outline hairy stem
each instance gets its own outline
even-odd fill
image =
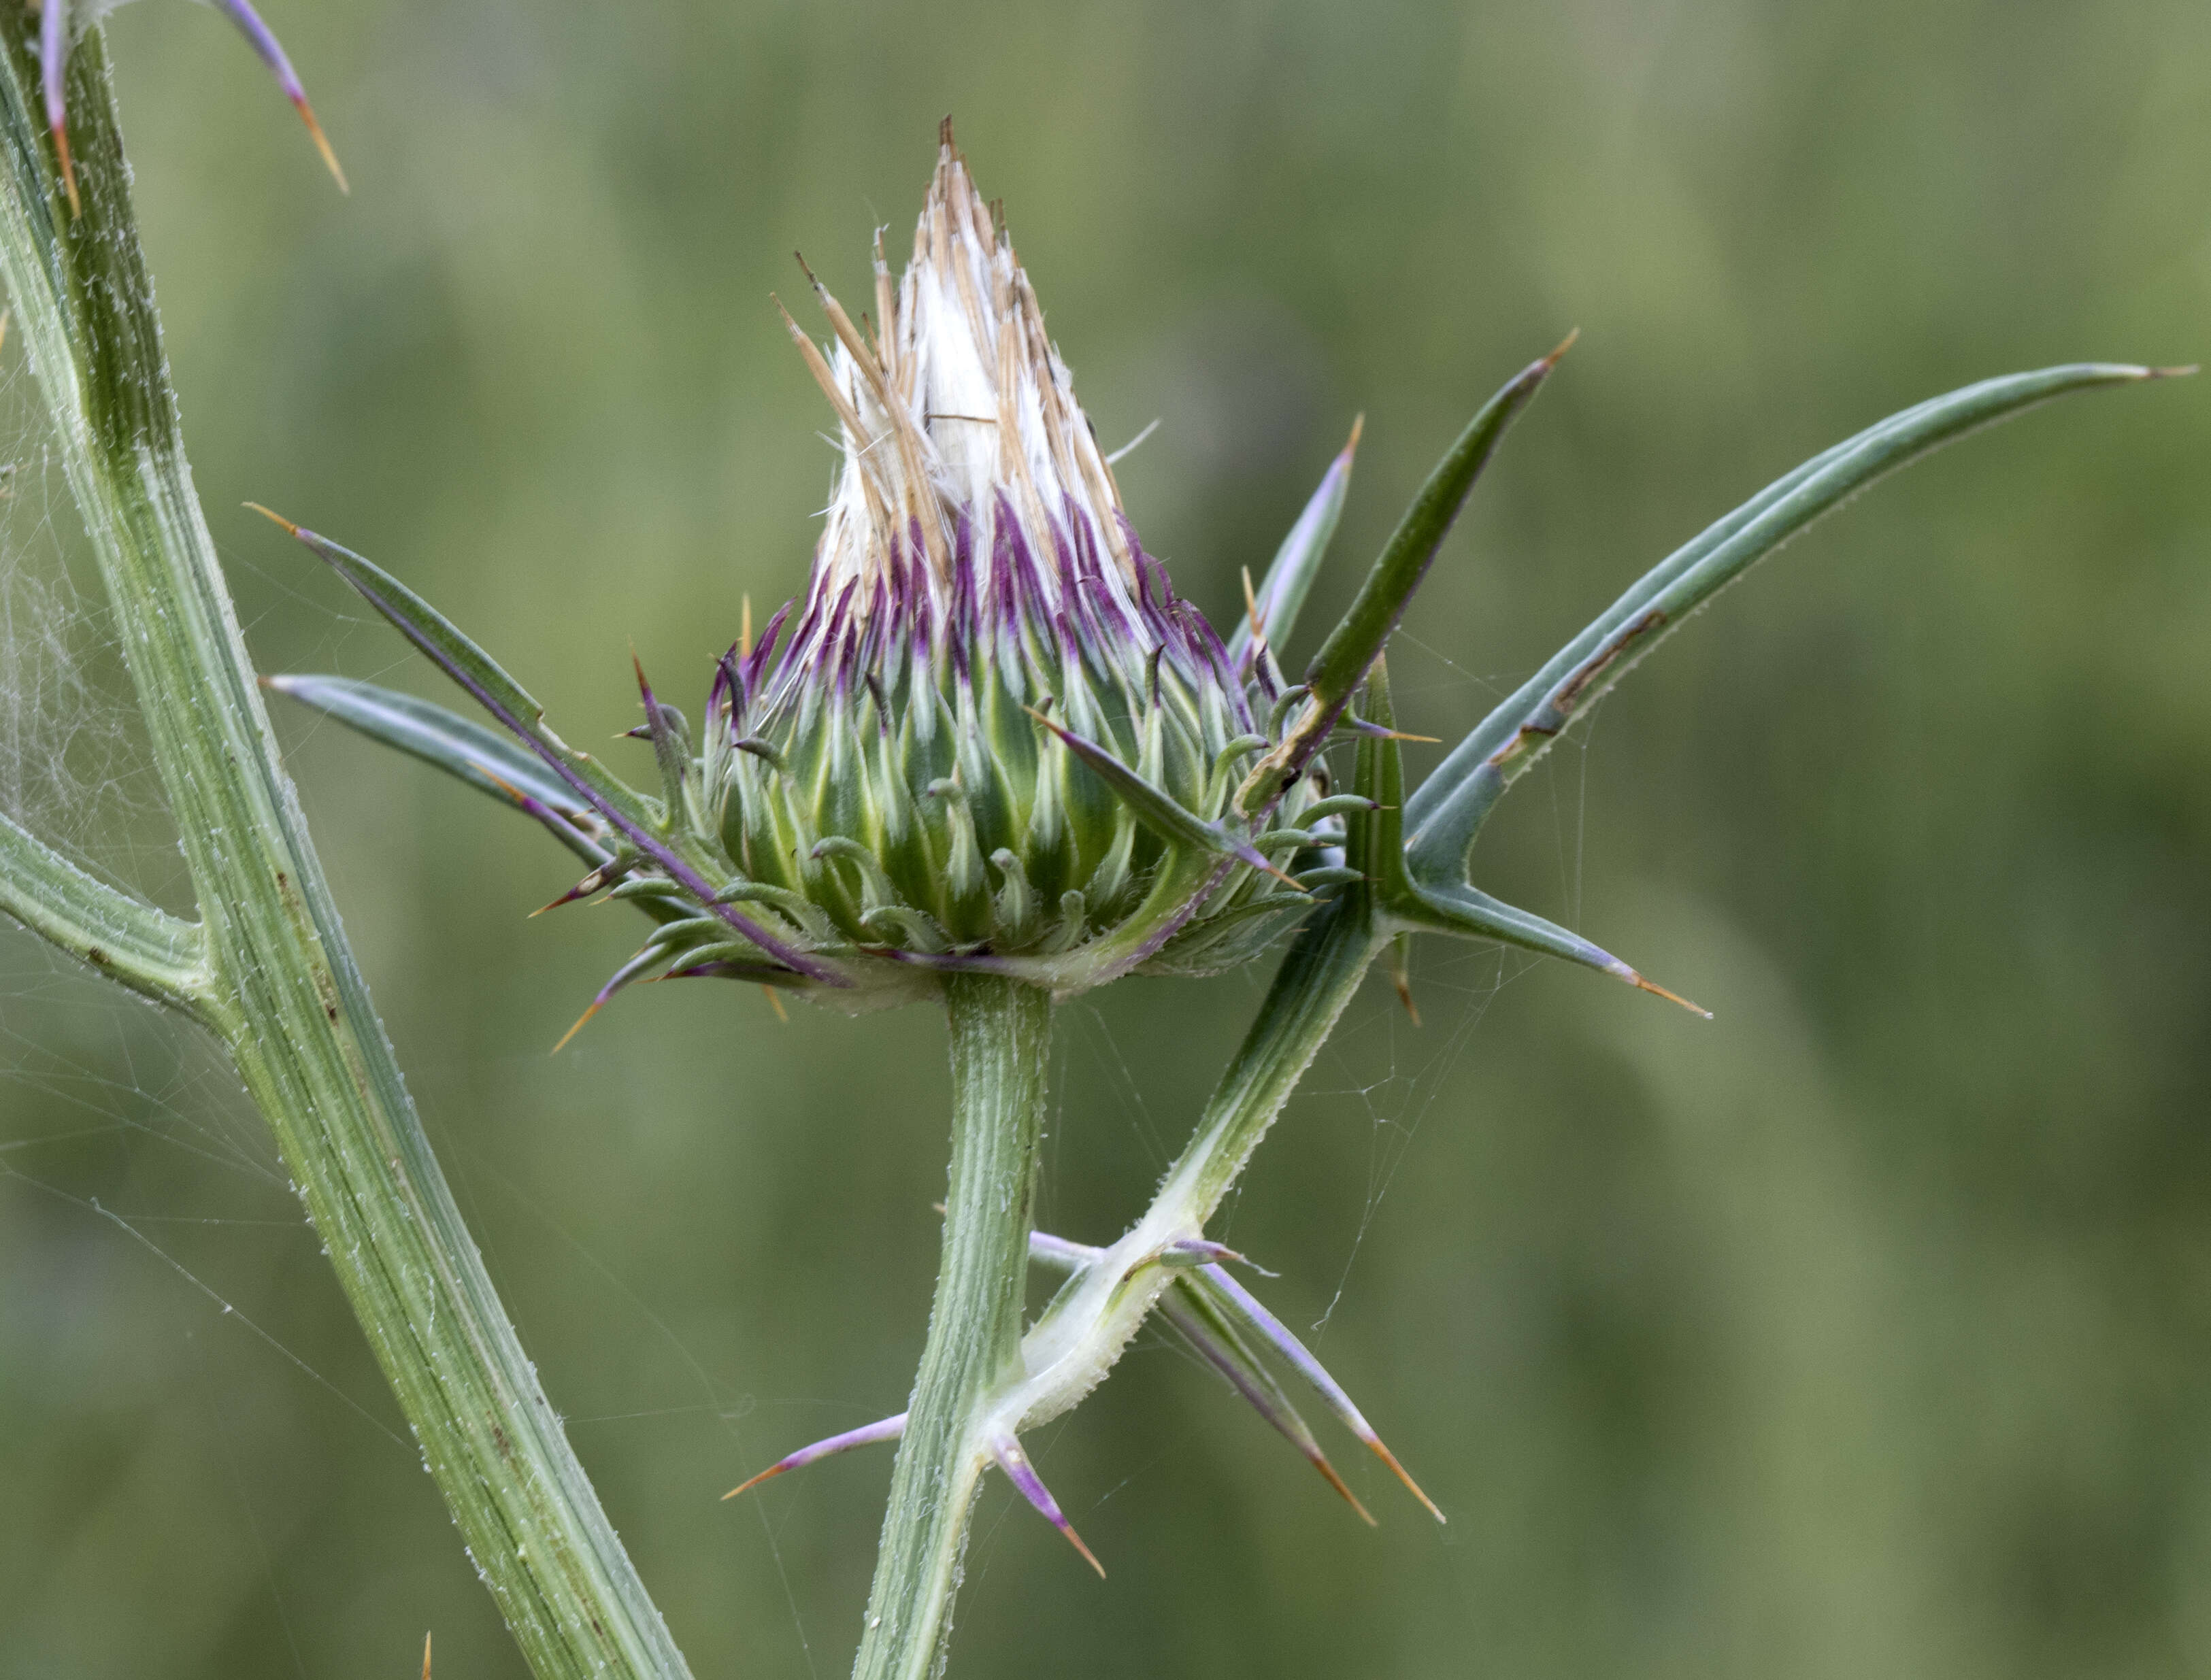
[[[203,930],[198,925],[174,917],[89,875],[0,813],[0,908],[32,930],[127,987],[197,1017],[206,1000]]]
[[[279,758],[185,458],[149,282],[137,239],[100,32],[85,34],[69,68],[68,105],[82,186],[82,215],[61,199],[45,123],[34,115],[39,76],[26,9],[0,3],[0,265],[100,564],[204,920],[191,934],[70,879],[19,844],[0,850],[17,887],[43,868],[45,894],[13,891],[11,908],[44,905],[48,936],[130,932],[140,989],[173,989],[226,1042],[248,1092],[270,1124],[290,1175],[486,1582],[536,1676],[678,1680],[688,1672],[587,1481],[503,1311],[430,1150],[361,979]]]
[[[926,1343],[898,1457],[855,1675],[858,1680],[919,1680],[934,1670],[948,1633],[972,1500],[990,1453],[984,1426],[993,1391],[1019,1357],[1036,1164],[1046,1091],[1051,1005],[1043,989],[993,976],[954,976],[945,983],[954,1090],[952,1156],[938,1277]]]
[[[1365,891],[1350,892],[1299,937],[1284,960],[1257,1017],[1207,1103],[1190,1144],[1170,1169],[1153,1204],[1198,1230],[1208,1221],[1333,1030],[1391,930],[1376,919]]]
[[[1370,894],[1363,889],[1348,893],[1299,936],[1279,970],[1257,1017],[1205,1106],[1191,1142],[1169,1171],[1144,1214],[1051,1303],[1023,1339],[1021,1364],[997,1389],[990,1408],[991,1427],[1005,1430],[1033,1429],[1075,1407],[1108,1375],[1175,1274],[1160,1261],[1166,1246],[1199,1235],[1327,1039],[1392,930],[1377,918]]]

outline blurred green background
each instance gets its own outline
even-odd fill
[[[1224,1234],[1284,1274],[1263,1291],[1318,1347],[1451,1519],[1439,1530],[1340,1435],[1330,1449],[1384,1522],[1369,1532],[1218,1382],[1154,1342],[1032,1447],[1112,1579],[1102,1585],[995,1481],[978,1517],[954,1647],[959,1676],[2126,1676],[2211,1669],[2211,392],[2190,383],[2075,400],[1947,452],[1823,526],[1672,642],[1511,801],[1476,856],[1482,885],[1575,926],[1717,1012],[1708,1025],[1592,976],[1463,946],[1420,953],[1418,1030],[1374,982],[1257,1160]],[[832,471],[823,407],[767,302],[798,290],[795,245],[845,294],[863,293],[869,229],[911,225],[945,112],[1012,228],[1107,445],[1163,420],[1120,476],[1147,542],[1220,623],[1361,410],[1368,426],[1321,622],[1450,434],[1488,390],[1577,325],[1583,339],[1481,490],[1392,656],[1407,727],[1451,736],[1667,549],[1803,456],[1899,406],[1987,373],[2080,357],[2192,362],[2211,342],[2211,12],[2196,1],[1184,5],[268,3],[354,182],[342,200],[249,54],[201,9],[133,5],[110,24],[143,215],[199,478],[258,661],[440,689],[389,633],[239,503],[264,500],[379,559],[490,643],[579,740],[628,726],[633,644],[663,693],[694,704],[740,614],[798,589]],[[278,724],[382,1012],[524,1337],[698,1674],[817,1679],[848,1666],[891,1462],[877,1450],[720,1505],[715,1496],[784,1450],[902,1405],[926,1316],[947,1129],[941,1020],[924,1009],[852,1021],[703,984],[627,994],[557,1060],[547,1052],[638,930],[598,909],[524,922],[573,872],[535,831],[422,770],[294,713]],[[521,1673],[252,1116],[204,1046],[6,932],[0,948],[0,1676],[407,1676],[434,1628],[441,1680]],[[1063,1012],[1045,1207],[1062,1233],[1102,1241],[1141,1205],[1259,995],[1255,976],[1126,984]],[[80,722],[58,783],[10,760],[22,800],[66,839],[173,900],[177,865],[95,648],[74,692],[39,659],[38,564],[70,545],[9,349],[13,729]]]

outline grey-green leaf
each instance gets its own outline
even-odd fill
[[[1342,511],[1362,423],[1355,423],[1350,438],[1334,461],[1280,547],[1253,598],[1253,601],[1268,647],[1278,654],[1290,638],[1311,586],[1323,562]],[[1247,615],[1227,641],[1227,653],[1232,668],[1239,669],[1254,641],[1251,621]]]
[[[1942,395],[1895,414],[1804,463],[1718,521],[1649,571],[1469,734],[1411,797],[1406,811],[1410,867],[1430,885],[1449,885],[1463,879],[1466,855],[1481,823],[1505,788],[1533,763],[1573,717],[1710,598],[1809,524],[1882,476],[1972,431],[2072,391],[2156,378],[2160,370],[2114,364],[2073,364],[1995,378]]]
[[[572,789],[506,736],[434,703],[360,680],[328,674],[301,674],[264,676],[262,685],[337,721],[377,741],[415,757],[514,808],[517,793],[536,801],[573,823],[595,829],[599,822]],[[595,861],[606,855],[597,846],[578,853]]]
[[[1572,339],[1521,372],[1484,405],[1437,464],[1376,560],[1342,619],[1335,626],[1304,674],[1310,692],[1295,722],[1273,750],[1249,773],[1236,798],[1239,808],[1252,813],[1271,806],[1327,739],[1354,691],[1397,625],[1487,462],[1571,343]]]

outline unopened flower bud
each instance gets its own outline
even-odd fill
[[[827,354],[791,327],[839,419],[845,456],[804,596],[778,614],[758,646],[732,650],[713,684],[703,736],[704,807],[722,851],[748,879],[796,895],[823,913],[853,958],[1025,973],[1065,993],[1144,965],[1182,970],[1222,966],[1258,950],[1305,902],[1256,840],[1275,838],[1281,865],[1311,837],[1289,831],[1313,794],[1301,783],[1259,831],[1230,801],[1266,735],[1220,638],[1142,547],[1003,226],[978,193],[948,131],[908,265],[894,285],[877,243],[875,323],[858,323],[815,281],[835,335]]]

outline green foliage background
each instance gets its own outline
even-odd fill
[[[1717,1011],[1707,1025],[1585,974],[1442,947],[1420,954],[1417,1031],[1377,982],[1257,1161],[1227,1235],[1284,1274],[1269,1285],[1452,1519],[1439,1531],[1346,1441],[1336,1458],[1384,1521],[1370,1533],[1217,1382],[1155,1345],[1032,1446],[1112,1579],[1103,1585],[994,1484],[971,1553],[954,1671],[963,1676],[2135,1676],[2211,1666],[2211,480],[2205,390],[2174,385],[2075,401],[1945,454],[1808,536],[1641,670],[1510,804],[1476,856],[1482,885],[1573,925]],[[1505,377],[1577,325],[1584,338],[1486,482],[1392,657],[1407,726],[1448,737],[1675,542],[1817,448],[1914,399],[1991,372],[2081,357],[2190,362],[2211,339],[2211,12],[2188,2],[1051,6],[269,1],[355,183],[342,201],[248,55],[195,8],[133,6],[112,24],[144,220],[201,484],[261,663],[437,684],[239,501],[266,500],[398,571],[497,650],[578,740],[628,726],[633,643],[665,696],[695,701],[740,615],[798,588],[831,471],[822,406],[766,301],[799,290],[792,246],[857,300],[872,226],[905,240],[946,110],[1012,228],[1108,444],[1163,419],[1121,479],[1147,542],[1221,622],[1360,410],[1367,440],[1313,634],[1457,425]],[[637,931],[603,909],[525,922],[569,872],[536,833],[412,765],[288,715],[293,766],[401,1059],[550,1388],[700,1675],[835,1676],[854,1642],[890,1459],[851,1456],[729,1507],[714,1496],[784,1449],[901,1406],[926,1317],[947,1127],[941,1020],[921,1009],[854,1022],[712,985],[628,994],[557,1060],[545,1053]],[[442,1677],[520,1672],[289,1194],[204,1050],[8,934],[0,944],[0,1675],[401,1677],[433,1627]],[[1057,1230],[1102,1240],[1141,1204],[1257,997],[1252,977],[1124,985],[1063,1013],[1045,1206]],[[174,889],[151,817],[119,855],[153,891]],[[99,1210],[119,1214],[237,1311],[231,1314]]]

